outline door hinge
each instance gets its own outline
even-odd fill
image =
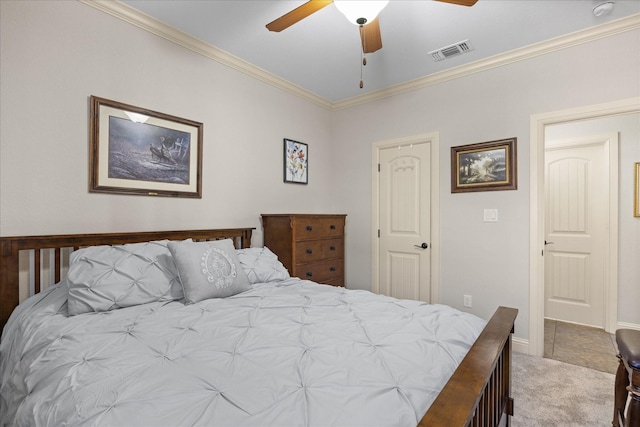
[[[378,163],[378,172],[380,172],[381,166],[380,168],[380,163]]]
[[[378,233],[376,234],[378,234],[378,238],[380,238],[380,229],[378,229]]]

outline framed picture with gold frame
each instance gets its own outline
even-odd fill
[[[640,162],[636,162],[634,168],[634,217],[640,217]]]
[[[453,147],[451,149],[451,189],[452,193],[517,189],[517,163],[516,148],[517,138],[512,138]]]

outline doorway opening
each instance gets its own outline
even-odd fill
[[[640,112],[640,102],[637,97],[624,100],[536,115],[531,117],[530,174],[530,299],[529,328],[529,354],[542,356],[544,349],[544,313],[545,303],[544,280],[545,269],[544,252],[545,209],[544,192],[544,166],[545,131],[547,126],[565,123],[571,123],[627,114],[636,114]],[[608,291],[605,303],[605,330],[615,330],[617,323],[617,283],[618,233],[617,212],[618,208],[617,191],[614,191],[609,204],[609,224],[611,237],[607,243],[609,256],[608,262],[611,267],[606,272],[608,279],[613,285]],[[617,188],[617,172],[613,183]]]

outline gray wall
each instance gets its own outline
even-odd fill
[[[334,142],[341,154],[336,160],[350,186],[339,202],[349,214],[347,250],[347,284],[368,290],[371,276],[371,143],[430,132],[440,132],[441,259],[440,302],[463,309],[463,294],[473,295],[473,312],[487,318],[500,304],[519,308],[515,335],[526,341],[529,335],[529,221],[530,121],[532,115],[638,96],[640,92],[640,55],[629,55],[640,50],[640,32],[634,31],[598,40],[432,86],[336,112],[333,117]],[[450,147],[510,137],[518,137],[518,190],[452,194],[450,190]],[[634,301],[620,307],[619,318],[636,325],[640,324],[638,292],[640,274],[637,269],[625,271],[626,286],[635,287]],[[499,223],[483,223],[482,218],[484,208],[499,209]],[[627,162],[640,161],[637,149],[629,148]],[[625,256],[638,258],[637,250]],[[624,144],[632,147],[637,141]]]
[[[0,37],[1,138],[0,143],[0,235],[123,231],[248,226],[257,227],[257,244],[261,244],[260,213],[290,211],[331,211],[335,208],[328,203],[334,194],[333,158],[330,149],[330,112],[305,100],[298,98],[79,2],[73,1],[2,1]],[[194,200],[88,193],[88,108],[90,94],[204,123],[203,172],[203,198]],[[283,184],[283,141],[285,137],[307,142],[312,160],[309,186]]]

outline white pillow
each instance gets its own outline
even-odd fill
[[[275,254],[265,246],[261,248],[249,248],[237,250],[238,258],[251,284],[260,283],[265,283],[284,280],[290,277],[289,272],[278,259],[277,255]]]
[[[174,258],[182,285],[186,302],[193,303],[211,298],[221,298],[231,296],[250,289],[250,283],[238,260],[235,248],[231,239],[200,242],[169,242],[168,247]]]
[[[183,293],[174,261],[167,246],[168,240],[112,246],[105,245],[82,248],[73,252],[70,256],[69,266],[67,277],[69,294],[68,299],[69,316],[89,312],[100,312],[157,301],[177,300],[183,298]]]

